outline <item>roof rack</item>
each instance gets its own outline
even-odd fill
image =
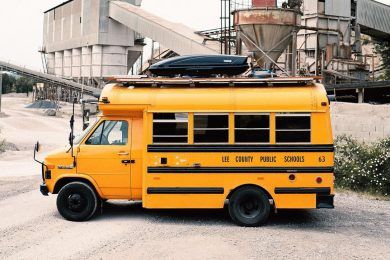
[[[155,87],[153,88],[162,87],[272,87],[295,86],[299,87],[302,86],[309,86],[313,84],[314,80],[313,78],[301,77],[275,78],[266,78],[262,79],[254,78],[150,78],[143,76],[134,77],[134,76],[126,77],[128,76],[121,76],[117,77],[106,78],[112,83],[120,83],[127,87],[131,86],[134,87]]]

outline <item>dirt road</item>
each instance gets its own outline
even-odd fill
[[[390,202],[377,200],[354,193],[338,193],[336,199],[336,210],[282,211],[272,217],[266,226],[259,228],[240,228],[231,223],[226,210],[186,211],[144,210],[139,203],[123,202],[109,202],[105,205],[103,214],[86,223],[75,223],[66,221],[58,214],[55,204],[55,196],[43,197],[37,189],[40,182],[39,169],[31,160],[33,142],[39,139],[47,148],[65,144],[68,131],[68,118],[44,118],[36,113],[22,108],[23,100],[6,98],[4,102],[6,106],[5,112],[8,117],[0,119],[3,135],[11,142],[16,144],[21,150],[0,155],[0,259],[47,259],[51,258],[80,259],[260,259],[268,258],[343,259],[389,259],[390,251]]]
[[[74,223],[66,221],[58,214],[55,205],[56,196],[42,197],[36,188],[40,181],[37,177],[0,178],[0,259],[70,258],[75,259],[120,259],[125,257],[132,259],[223,259],[299,258],[354,259],[388,259],[390,252],[390,202],[372,199],[352,193],[341,193],[336,197],[336,210],[290,211],[280,212],[271,218],[267,226],[259,228],[241,228],[232,224],[225,210],[186,211],[148,210],[142,209],[140,203],[122,202],[110,202],[105,205],[103,214],[86,223]]]

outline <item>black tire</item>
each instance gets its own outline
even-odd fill
[[[254,187],[242,187],[234,192],[229,200],[228,209],[229,207],[229,213],[233,221],[239,225],[249,227],[254,227],[262,225],[268,220],[270,212],[271,207],[267,196],[261,189]]]
[[[72,182],[62,187],[58,194],[57,199],[57,208],[60,214],[67,220],[80,222],[89,220],[95,213],[98,207],[99,203],[98,197],[92,187],[86,183],[80,182]]]

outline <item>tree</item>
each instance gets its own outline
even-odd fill
[[[2,75],[3,86],[2,93],[5,94],[12,92],[12,89],[16,81],[16,79],[13,75],[5,73],[5,74]]]
[[[383,78],[386,79],[390,79],[390,41],[380,40],[375,40],[375,53],[380,55],[381,56],[382,64],[382,69],[384,69],[384,73]]]
[[[16,91],[18,93],[27,93],[33,90],[33,86],[35,83],[35,81],[29,78],[25,77],[21,77],[17,79],[15,83]]]

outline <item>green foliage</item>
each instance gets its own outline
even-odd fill
[[[335,157],[335,186],[343,188],[348,188],[355,191],[361,191],[368,192],[379,195],[389,196],[390,192],[390,137],[382,140],[375,143],[369,144],[362,143],[348,136],[341,136],[335,139],[335,146],[336,150]]]
[[[362,38],[362,45],[367,45],[371,43],[370,37],[366,36],[363,35]]]
[[[376,40],[375,43],[375,53],[379,54],[381,57],[382,62],[383,64],[383,68],[385,72],[383,78],[384,79],[390,79],[390,41],[380,40]]]
[[[29,78],[23,77],[21,77],[17,79],[15,83],[15,87],[16,93],[27,93],[33,90],[33,86],[35,83],[35,81]]]
[[[14,76],[11,74],[3,74],[2,78],[3,84],[3,94],[11,93],[12,92],[21,93],[25,93],[29,92],[33,90],[33,86],[36,82],[32,79],[25,77],[20,77]]]
[[[5,94],[12,92],[12,89],[16,81],[16,78],[10,74],[3,74],[2,77],[3,88],[2,89],[2,93]]]

